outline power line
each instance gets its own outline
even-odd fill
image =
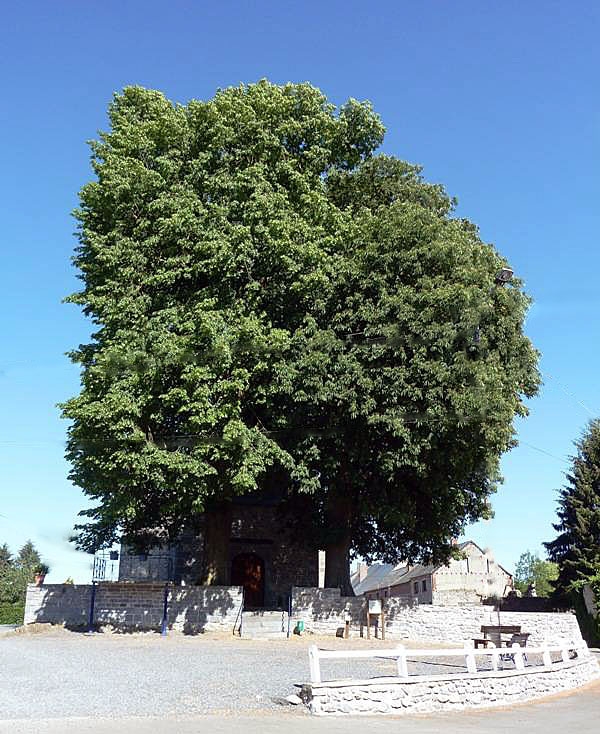
[[[200,439],[196,444],[222,444],[225,440],[222,436],[197,434],[179,434],[168,436],[159,436],[153,444],[166,451],[166,447],[159,446],[169,441],[172,445],[182,442],[178,448],[191,447],[194,439]],[[291,429],[287,430],[260,432],[265,436],[298,432],[314,436],[331,434],[331,431],[315,429]],[[560,457],[519,438],[518,443],[567,465],[571,465],[567,457]],[[0,441],[0,445],[8,445],[27,446],[39,444],[52,444],[66,446],[66,441],[50,440],[41,440],[33,442],[27,441]],[[131,437],[117,439],[86,439],[81,441],[81,445],[91,444],[104,445],[118,445],[124,442],[131,441]],[[152,443],[145,440],[139,439],[139,444]]]
[[[558,461],[565,464],[570,465],[570,462],[564,457],[560,457],[549,452],[525,441],[519,439],[519,444],[526,446]]]
[[[578,405],[582,408],[593,418],[597,418],[600,414],[598,411],[593,411],[585,404],[580,400],[571,392],[567,389],[565,385],[554,376],[548,373],[541,372],[542,376],[550,379],[554,381],[562,390],[562,391]]]

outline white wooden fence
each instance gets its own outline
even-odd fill
[[[550,645],[545,641],[541,647],[522,647],[516,643],[509,647],[474,648],[472,643],[465,643],[464,648],[419,650],[407,649],[401,645],[388,649],[354,650],[323,650],[314,645],[309,648],[310,679],[313,684],[322,682],[321,676],[320,661],[324,659],[350,659],[354,658],[371,659],[396,659],[396,676],[400,678],[409,678],[408,659],[455,658],[463,659],[468,673],[478,673],[477,658],[491,658],[492,670],[497,671],[500,660],[510,656],[517,670],[524,670],[527,656],[542,655],[542,666],[527,666],[527,670],[532,672],[546,669],[552,666],[552,653],[557,653],[563,662],[569,661],[574,653],[579,657],[587,657],[590,653],[585,642],[572,643],[564,641]],[[432,676],[420,675],[421,680]]]

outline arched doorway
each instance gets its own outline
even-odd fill
[[[231,585],[238,586],[243,586],[244,590],[245,607],[251,608],[264,607],[265,578],[264,569],[264,560],[254,553],[241,553],[233,558],[231,570]]]

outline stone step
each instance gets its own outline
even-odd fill
[[[281,632],[287,628],[287,623],[285,624],[277,623],[279,624],[253,624],[244,622],[242,629],[255,632]]]
[[[242,636],[245,638],[279,638],[287,636],[288,615],[284,612],[278,611],[268,611],[258,610],[243,612]]]
[[[243,612],[244,619],[272,619],[276,617],[280,617],[284,613],[287,617],[287,613],[281,610],[273,609],[274,610],[266,609],[256,609]]]
[[[247,631],[245,628],[241,637],[243,639],[283,639],[287,638],[287,632],[275,631],[271,632],[267,631]]]

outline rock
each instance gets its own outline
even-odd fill
[[[286,695],[285,699],[289,704],[293,705],[297,705],[302,704],[302,700],[301,699],[298,695],[294,694],[291,694],[287,696]]]

